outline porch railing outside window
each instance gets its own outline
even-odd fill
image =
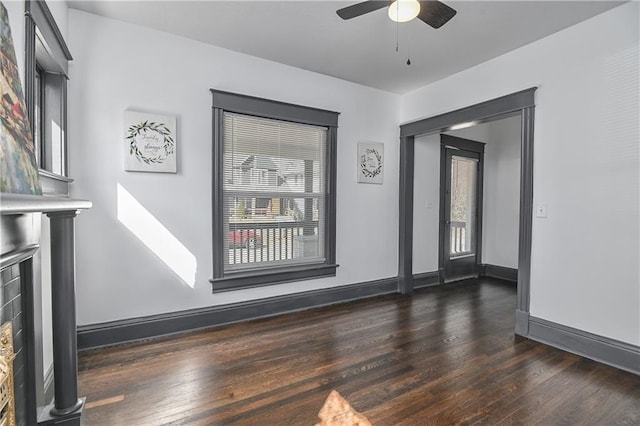
[[[304,258],[304,222],[271,222],[245,223],[233,223],[229,225],[228,245],[229,267],[250,264],[264,265],[270,262],[291,261]],[[318,231],[317,222],[313,222],[313,235],[317,235]]]
[[[225,247],[227,251],[225,258],[225,270],[230,271],[324,261],[325,196],[326,151],[327,128],[224,112],[224,153],[223,172]]]
[[[469,248],[467,247],[466,230],[466,223],[464,222],[452,221],[450,229],[451,229],[450,253],[452,257],[458,255],[465,254],[469,252]]]

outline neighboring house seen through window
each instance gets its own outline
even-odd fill
[[[335,275],[335,190],[329,187],[335,183],[335,146],[337,113],[222,92],[214,91],[214,262],[214,291],[331,275]]]

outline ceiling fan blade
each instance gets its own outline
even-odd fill
[[[342,19],[346,20],[351,19],[376,10],[383,8],[388,6],[389,2],[385,0],[370,0],[359,3],[340,9],[336,12]]]
[[[454,9],[439,1],[423,0],[421,2],[420,0],[421,8],[418,18],[434,28],[440,28],[458,13]]]

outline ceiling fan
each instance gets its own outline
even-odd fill
[[[400,22],[408,22],[416,17],[434,28],[439,28],[450,20],[457,13],[454,9],[439,1],[425,0],[398,0],[394,1],[372,0],[368,0],[340,9],[336,12],[342,19],[347,20],[387,7],[389,16],[393,21]]]

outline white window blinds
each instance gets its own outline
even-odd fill
[[[225,248],[225,270],[231,270],[255,268],[273,265],[325,262],[324,228],[326,224],[325,211],[327,128],[226,112],[223,119],[224,131],[223,185],[224,200],[223,205]]]

